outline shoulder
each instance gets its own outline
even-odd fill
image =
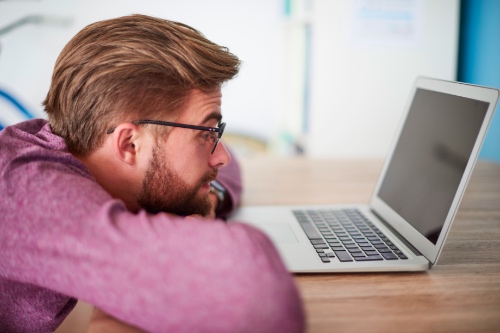
[[[18,168],[22,168],[24,172],[35,169],[41,164],[54,166],[56,170],[68,169],[88,178],[92,178],[90,174],[83,164],[69,152],[65,143],[62,138],[52,133],[49,123],[43,119],[33,119],[7,127],[0,132],[0,165],[0,176],[2,177]]]

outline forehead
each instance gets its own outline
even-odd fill
[[[187,99],[180,113],[178,121],[181,122],[200,125],[209,123],[216,124],[221,118],[221,103],[222,95],[220,89],[210,92],[205,92],[198,90],[192,90],[189,94]]]

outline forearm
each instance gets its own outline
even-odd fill
[[[10,270],[10,278],[19,279],[24,276],[25,281],[83,300],[94,305],[118,319],[147,331],[210,332],[302,332],[304,321],[300,300],[292,278],[285,269],[276,251],[265,235],[249,227],[236,223],[228,225],[220,222],[207,223],[196,219],[187,221],[162,214],[154,216],[143,213],[136,215],[125,212],[118,203],[109,202],[90,220],[80,222],[73,231],[65,230],[59,235],[62,226],[48,225],[45,231],[38,234],[45,238],[44,233],[53,233],[52,239],[58,238],[59,242],[47,242],[41,247],[39,242],[20,244],[10,250],[22,253],[24,260],[39,268],[36,273]]]
[[[157,245],[155,253],[148,253],[140,259],[143,267],[150,267],[146,272],[136,272],[125,267],[116,267],[108,273],[107,282],[121,272],[127,275],[127,286],[121,286],[116,292],[131,288],[125,299],[121,297],[116,303],[110,302],[110,296],[100,297],[92,303],[114,316],[149,331],[164,331],[191,332],[195,331],[218,332],[299,332],[303,330],[303,315],[300,300],[293,280],[284,267],[274,247],[262,233],[243,225],[237,224],[207,223],[194,220],[187,223],[180,221],[174,222],[174,226],[155,225],[156,232],[175,229],[175,236],[170,232],[165,232],[165,241]],[[113,257],[115,261],[124,262],[130,269],[130,262],[119,257]],[[148,233],[144,230],[136,230],[133,234]],[[130,305],[129,311],[124,311],[124,304]]]
[[[280,259],[266,238],[258,232],[254,234],[252,229],[244,230],[252,246],[243,242],[243,247],[250,255],[238,255],[236,259],[224,256],[225,260],[214,261],[203,264],[218,267],[215,269],[205,270],[206,274],[199,276],[184,276],[182,281],[177,281],[174,288],[178,289],[178,293],[171,294],[163,312],[161,304],[149,304],[155,309],[148,314],[152,317],[157,310],[160,314],[160,318],[133,318],[143,313],[142,309],[133,310],[135,315],[126,314],[122,316],[111,309],[104,311],[114,314],[111,316],[97,309],[93,317],[87,333],[100,333],[112,331],[132,333],[141,332],[137,327],[150,331],[201,332],[277,332],[304,332],[305,321],[301,303],[290,275],[285,271]],[[242,241],[240,232],[244,231],[238,229],[236,238]],[[170,278],[166,277],[164,282],[168,283]],[[260,255],[266,253],[265,257]],[[253,266],[252,270],[247,268]]]

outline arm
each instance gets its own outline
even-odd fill
[[[208,223],[195,219],[188,222],[165,214],[150,215],[143,212],[131,214],[120,201],[114,200],[76,165],[52,161],[50,156],[19,159],[19,165],[3,168],[0,191],[6,199],[0,203],[3,213],[0,240],[0,271],[4,278],[43,287],[93,304],[112,316],[147,331],[205,332],[301,332],[304,328],[304,317],[298,293],[292,278],[286,270],[277,252],[267,237],[257,230],[242,224]]]

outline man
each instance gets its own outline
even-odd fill
[[[88,302],[117,319],[146,331],[158,332],[298,332],[304,329],[303,312],[295,285],[270,241],[260,232],[241,223],[227,224],[209,217],[225,214],[237,204],[241,188],[237,164],[219,140],[225,125],[221,120],[221,84],[238,74],[239,60],[226,49],[207,40],[199,32],[185,25],[140,15],[134,15],[95,23],[83,29],[66,46],[56,62],[51,86],[44,105],[50,121],[32,120],[4,129],[0,134],[0,328],[1,332],[52,332],[73,308],[77,298]],[[219,181],[217,196],[210,191],[210,182]]]

